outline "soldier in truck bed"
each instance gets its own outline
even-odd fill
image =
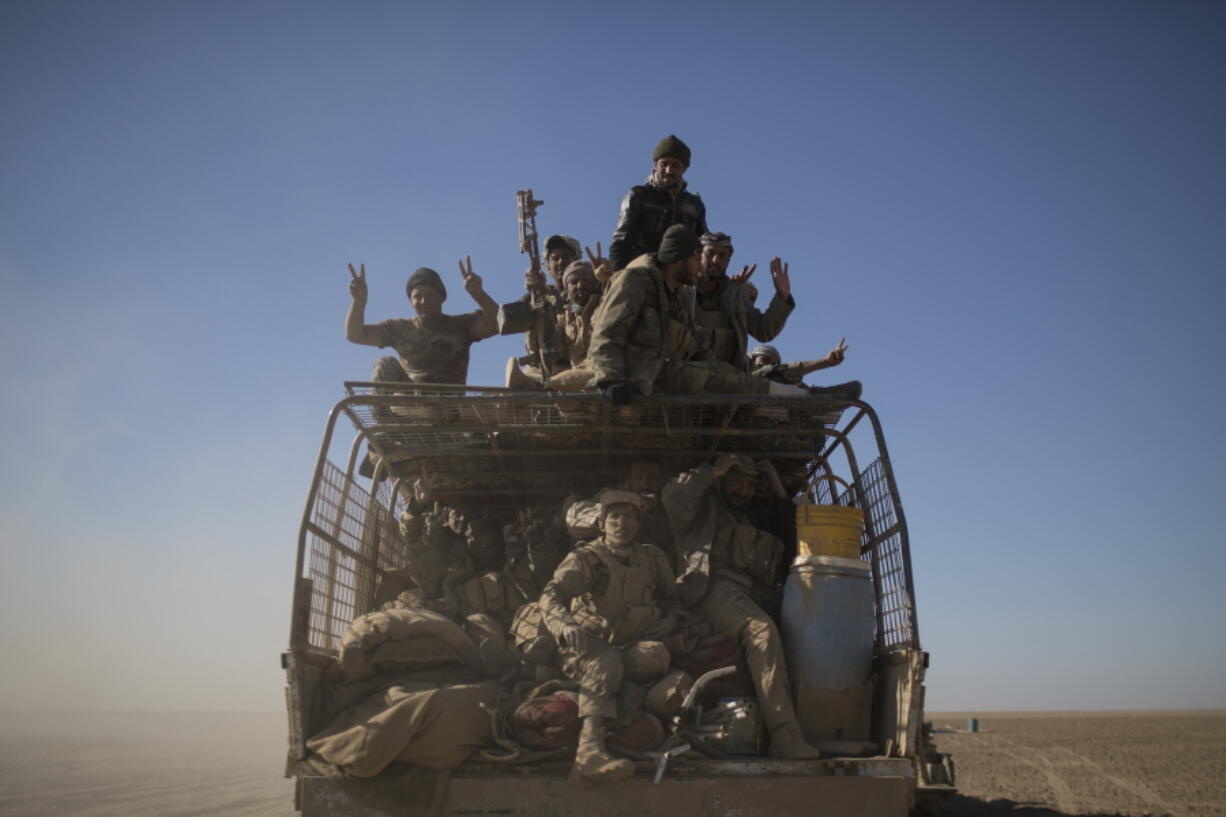
[[[685,224],[696,236],[707,232],[705,206],[700,197],[687,191],[683,176],[690,166],[691,152],[688,146],[673,134],[659,142],[653,151],[653,169],[645,184],[632,187],[623,199],[609,251],[609,258],[614,271],[622,269],[643,253],[655,253],[666,230],[674,224]]]
[[[541,594],[539,604],[547,629],[556,641],[565,675],[579,682],[579,713],[582,723],[574,770],[578,778],[590,780],[617,780],[633,774],[633,762],[612,757],[604,746],[606,727],[618,717],[617,694],[624,679],[645,682],[660,678],[668,669],[672,656],[658,639],[676,626],[670,614],[677,608],[675,578],[664,554],[654,545],[642,543],[639,537],[641,498],[630,491],[607,490],[600,495],[600,537],[579,546],[564,559]]]
[[[818,751],[807,743],[798,724],[779,629],[762,606],[769,606],[777,591],[779,570],[785,547],[778,537],[753,525],[746,513],[755,496],[760,469],[746,456],[726,453],[713,464],[704,464],[678,475],[664,486],[662,501],[672,523],[679,566],[678,591],[682,602],[716,627],[717,631],[736,640],[743,649],[770,738],[770,756],[782,759],[817,759]]]

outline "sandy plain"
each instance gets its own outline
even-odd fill
[[[292,783],[282,778],[286,744],[284,715],[277,713],[26,713],[0,712],[0,815],[7,817],[203,817],[207,815],[293,817]],[[948,817],[1063,817],[1067,815],[1115,816],[1226,817],[1226,711],[1193,712],[931,713],[939,749],[954,754],[960,793],[948,804]],[[980,732],[966,733],[967,717],[978,716]]]
[[[926,717],[938,732],[933,736],[940,750],[954,755],[959,793],[948,808],[949,817],[1061,817],[1065,815],[1183,817],[1226,817],[1226,711],[967,713],[930,713]],[[970,716],[979,717],[979,733],[965,732]]]

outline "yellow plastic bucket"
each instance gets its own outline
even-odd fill
[[[861,546],[864,523],[864,512],[857,508],[835,505],[801,505],[796,508],[796,521],[798,556],[832,556],[857,559],[861,557]],[[843,480],[833,476],[823,476],[818,479],[827,479],[846,484]]]

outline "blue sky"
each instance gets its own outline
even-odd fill
[[[691,187],[705,198],[711,227],[734,235],[736,264],[788,259],[799,308],[778,344],[787,359],[821,355],[843,335],[852,347],[837,379],[859,378],[885,424],[910,525],[932,709],[1226,707],[1226,641],[1220,634],[1226,538],[1214,513],[1224,493],[1222,429],[1226,186],[1226,10],[1220,4],[1167,2],[619,3],[593,10],[562,3],[13,2],[0,6],[0,502],[2,696],[31,707],[276,709],[298,521],[322,424],[345,379],[365,378],[373,352],[343,341],[348,261],[367,263],[371,320],[408,314],[403,281],[417,265],[435,266],[450,282],[449,311],[469,310],[455,262],[468,253],[497,301],[517,296],[524,264],[516,249],[514,191],[531,186],[542,200],[540,229],[607,243],[621,195],[646,175],[654,142],[675,132],[692,146]],[[495,384],[518,339],[494,339],[475,347],[470,383]]]

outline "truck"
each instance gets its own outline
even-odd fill
[[[863,400],[835,402],[816,397],[731,395],[658,395],[615,406],[598,393],[558,393],[497,388],[351,382],[328,415],[299,530],[288,650],[282,654],[289,728],[286,776],[295,778],[295,808],[305,816],[382,817],[407,813],[613,817],[617,815],[903,815],[935,810],[955,792],[953,761],[933,748],[923,722],[924,678],[930,656],[921,648],[908,528],[878,413]],[[675,750],[637,761],[634,776],[614,783],[584,786],[569,780],[566,759],[509,765],[474,757],[440,778],[438,795],[430,804],[414,803],[389,772],[368,780],[322,770],[306,743],[321,726],[316,699],[337,660],[340,641],[353,619],[371,610],[382,574],[403,566],[407,550],[396,522],[417,477],[429,473],[434,492],[495,511],[589,495],[620,480],[630,458],[662,457],[675,472],[729,452],[772,461],[787,489],[813,503],[860,508],[864,521],[858,556],[872,577],[871,665],[874,681],[865,716],[868,749],[811,761],[774,760],[763,756],[712,757]],[[377,467],[369,477],[360,474],[367,446]],[[810,705],[797,693],[798,711]]]

